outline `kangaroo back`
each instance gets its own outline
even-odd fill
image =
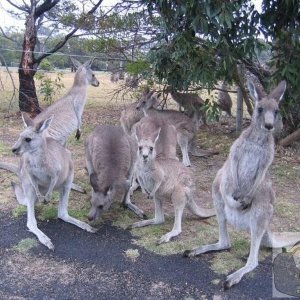
[[[87,97],[87,88],[89,84],[93,86],[99,86],[99,82],[96,78],[90,67],[91,61],[89,61],[82,65],[76,60],[72,59],[73,62],[77,69],[74,79],[73,85],[66,95],[47,108],[34,118],[34,122],[37,123],[48,118],[53,115],[53,119],[50,127],[47,132],[48,135],[58,141],[60,144],[65,145],[68,138],[76,129],[80,130],[81,124],[81,119]]]

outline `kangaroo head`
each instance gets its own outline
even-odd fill
[[[276,122],[278,118],[279,108],[279,103],[282,99],[286,88],[286,81],[281,81],[276,88],[273,89],[268,95],[262,90],[256,87],[252,81],[248,81],[248,86],[250,93],[251,97],[255,100],[255,109],[252,118],[252,122],[259,128],[269,132],[273,131]]]
[[[96,87],[99,86],[99,82],[96,77],[94,73],[91,69],[91,65],[93,61],[94,60],[90,60],[82,64],[80,62],[73,58],[71,58],[71,60],[77,71],[76,70],[75,81],[79,84],[88,84]]]
[[[93,173],[90,176],[90,182],[93,189],[92,192],[91,204],[91,208],[87,218],[91,221],[97,220],[101,215],[101,214],[109,209],[112,203],[115,193],[115,187],[111,185],[112,186],[102,186],[100,182],[99,181],[97,174]]]
[[[137,110],[143,110],[144,112],[149,110],[151,108],[156,107],[158,102],[158,97],[161,95],[156,95],[155,96],[154,91],[149,91],[148,89],[143,92],[139,101],[136,107]]]
[[[159,138],[161,128],[160,128],[150,136],[145,137],[141,135],[137,127],[137,129],[135,135],[136,138],[138,142],[138,151],[137,155],[138,159],[139,160],[145,163],[155,159],[156,155],[156,143]]]
[[[29,153],[34,152],[39,149],[45,141],[43,136],[43,132],[49,127],[52,121],[53,117],[53,116],[47,119],[36,124],[33,121],[26,113],[22,113],[22,118],[25,126],[25,130],[21,133],[17,141],[14,145],[11,151],[17,155],[20,155],[26,152]]]

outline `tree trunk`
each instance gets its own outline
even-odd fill
[[[19,90],[19,106],[20,110],[28,113],[32,118],[36,116],[37,114],[41,112],[38,101],[36,91],[34,79],[34,76],[35,72],[31,71],[27,72],[24,72],[20,67],[19,72],[19,83],[20,81]]]
[[[34,50],[37,40],[37,32],[35,22],[36,22],[35,13],[35,8],[33,8],[30,14],[26,17],[25,30],[23,44],[23,50],[19,67],[19,107],[21,111],[24,111],[29,113],[31,117],[36,116],[41,110],[39,106],[38,100],[35,87],[34,78],[35,72],[36,74],[37,64],[34,58]]]
[[[281,140],[280,139],[279,145],[284,146],[282,147],[286,147],[290,145],[294,142],[300,140],[300,128],[298,129],[286,137]]]

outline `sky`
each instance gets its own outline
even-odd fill
[[[18,20],[14,18],[11,17],[6,11],[6,9],[9,9],[14,8],[4,0],[0,0],[0,25],[2,28],[14,26],[18,29],[23,29],[24,27],[24,20]],[[261,10],[261,4],[262,0],[252,0],[256,8],[260,13]],[[118,1],[115,0],[104,0],[102,4],[102,5],[106,6],[112,5]],[[17,3],[21,1],[19,0],[15,1],[13,3]]]

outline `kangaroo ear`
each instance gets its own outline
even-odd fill
[[[161,127],[160,127],[157,132],[156,136],[154,140],[154,144],[156,144],[156,143],[159,138],[161,130]]]
[[[43,121],[42,121],[35,126],[36,132],[40,133],[47,129],[50,126],[54,116],[52,115],[51,117]]]
[[[278,103],[281,101],[284,95],[287,85],[285,80],[283,80],[283,82],[282,80],[274,90],[270,93],[269,98],[275,98]]]
[[[92,187],[95,192],[99,192],[98,184],[97,179],[97,175],[95,173],[91,173],[93,174],[90,174],[90,183]]]
[[[34,125],[34,123],[32,119],[31,119],[27,113],[23,112],[21,113],[23,114],[21,114],[23,122],[25,127],[29,127]]]
[[[82,65],[85,67],[90,67],[92,64],[94,59],[91,59],[87,61]]]
[[[70,57],[70,59],[76,69],[77,69],[81,66],[83,65],[79,62],[79,61],[74,58]]]
[[[250,94],[250,96],[251,96],[253,100],[258,101],[260,101],[265,95],[264,91],[257,87],[252,81],[253,80],[248,80],[248,82],[247,83]]]

